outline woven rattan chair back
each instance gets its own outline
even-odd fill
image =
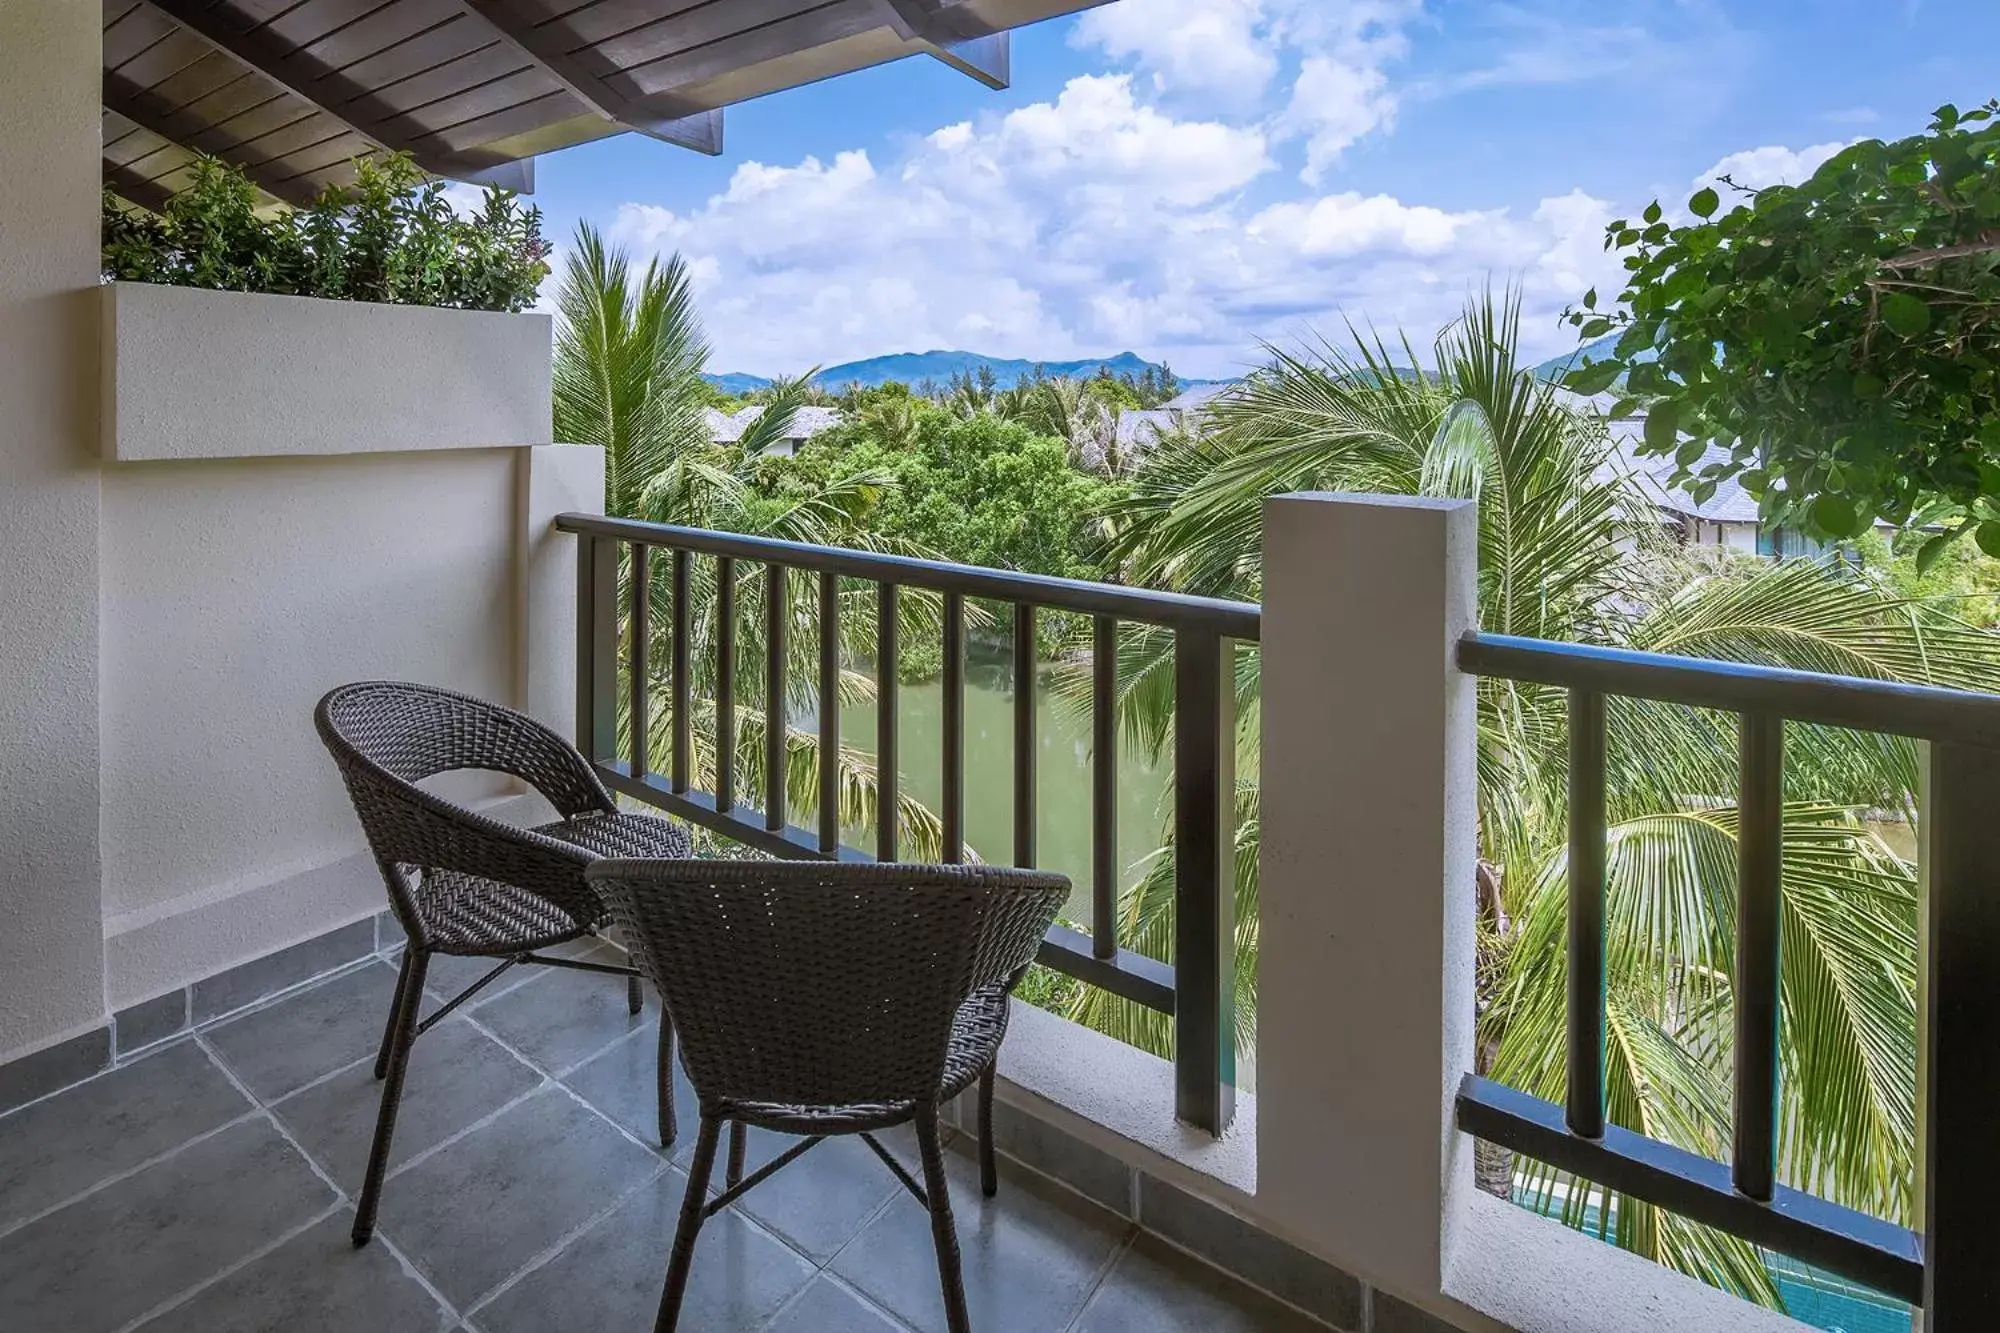
[[[583,757],[556,733],[515,710],[435,687],[395,682],[359,682],[329,691],[315,710],[315,725],[342,775],[367,838],[388,882],[393,907],[413,935],[421,929],[406,875],[413,869],[448,870],[519,886],[541,894],[588,919],[598,911],[579,878],[591,856],[577,847],[479,815],[417,785],[424,779],[450,771],[476,769],[507,773],[532,785],[564,817],[616,810],[615,802]]]
[[[1008,983],[1030,960],[1070,887],[1062,876],[1001,868],[762,861],[603,861],[588,872],[674,1015],[690,1079],[705,1103],[840,1107],[922,1101],[939,1095],[956,1013],[974,990]]]

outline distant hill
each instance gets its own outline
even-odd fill
[[[1587,363],[1610,358],[1623,331],[1618,330],[1542,363],[1533,369],[1537,377],[1550,382],[1560,382],[1563,376]],[[1640,353],[1636,359],[1643,361],[1653,360],[1655,355],[1649,351]]]
[[[976,375],[982,366],[990,367],[998,386],[1005,389],[1033,376],[1038,366],[1046,375],[1088,379],[1106,368],[1113,374],[1141,375],[1158,367],[1129,351],[1105,358],[1064,361],[1038,361],[992,357],[970,352],[937,350],[921,353],[901,353],[840,364],[821,370],[813,382],[828,389],[843,389],[853,384],[873,388],[892,381],[915,385],[929,380],[941,385],[960,373]],[[770,386],[770,378],[743,373],[709,374],[708,380],[727,393],[739,395]],[[1183,385],[1199,385],[1210,381],[1182,380]]]

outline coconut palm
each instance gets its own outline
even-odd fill
[[[659,522],[823,544],[875,546],[859,520],[871,491],[894,483],[892,477],[862,473],[839,478],[805,494],[774,500],[755,497],[748,479],[760,456],[785,433],[798,407],[811,395],[812,373],[776,385],[758,418],[735,444],[716,443],[701,414],[708,349],[680,256],[636,272],[628,256],[585,223],[579,229],[558,292],[553,421],[558,438],[605,447],[607,512]],[[761,805],[773,777],[765,765],[765,581],[739,566],[733,752],[742,800]],[[691,779],[699,789],[714,790],[717,761],[717,576],[714,561],[691,562],[689,613]],[[810,717],[815,706],[820,625],[816,584],[797,572],[788,577],[788,718]],[[862,703],[874,698],[873,677],[844,664],[866,659],[876,615],[872,586],[841,586],[842,702]],[[808,818],[817,810],[819,741],[812,730],[787,726],[784,782],[789,807]],[[873,757],[844,746],[838,756],[841,822],[846,826],[873,825],[877,789]],[[654,633],[650,662],[670,661],[671,561],[663,554],[649,563]],[[935,855],[942,842],[936,815],[906,796],[897,803],[903,843],[917,856]],[[669,692],[656,682],[649,731],[650,754],[669,755],[673,730]],[[935,631],[936,606],[914,595],[898,603],[913,635]],[[621,738],[628,736],[629,710],[621,710]]]
[[[1517,307],[1485,298],[1441,336],[1423,373],[1413,347],[1358,336],[1359,352],[1284,353],[1214,409],[1207,431],[1171,433],[1138,472],[1117,517],[1122,554],[1133,582],[1253,600],[1261,593],[1261,500],[1289,490],[1329,490],[1468,497],[1479,501],[1479,614],[1489,631],[1976,689],[2000,689],[1997,642],[1926,602],[1902,598],[1839,562],[1704,562],[1676,549],[1659,528],[1642,484],[1623,467],[1602,420],[1519,365]],[[1781,1172],[1789,1183],[1896,1222],[1910,1222],[1914,1171],[1916,898],[1914,873],[1864,821],[1867,811],[1913,811],[1919,757],[1910,742],[1813,727],[1788,728],[1783,865]],[[1606,1085],[1610,1121],[1719,1159],[1729,1145],[1737,742],[1734,718],[1642,700],[1610,703]],[[1485,680],[1479,685],[1480,1069],[1556,1102],[1565,1096],[1566,706],[1562,690]],[[1781,1300],[1757,1253],[1742,1241],[1526,1162],[1515,1178],[1554,1212],[1623,1246],[1771,1306]],[[1171,743],[1171,643],[1138,631],[1121,643],[1121,718],[1132,740],[1159,748]],[[1122,905],[1127,942],[1162,951],[1172,939],[1172,848],[1160,851]],[[1238,797],[1238,977],[1254,974],[1256,800],[1252,789]],[[1077,1018],[1165,1049],[1165,1025],[1095,991],[1072,1001]],[[1255,659],[1244,655],[1237,679],[1244,748],[1255,746]]]

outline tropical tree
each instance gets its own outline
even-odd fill
[[[1360,349],[1286,353],[1215,407],[1206,432],[1170,434],[1139,472],[1117,515],[1121,555],[1134,582],[1248,599],[1261,594],[1261,501],[1300,488],[1466,497],[1479,501],[1479,609],[1485,629],[1514,634],[1978,689],[2000,689],[2000,645],[1941,609],[1839,561],[1703,563],[1669,543],[1599,417],[1525,370],[1517,358],[1518,308],[1486,298],[1441,336],[1424,371],[1413,348],[1356,337]],[[1879,1216],[1909,1223],[1914,1172],[1916,899],[1914,872],[1873,830],[1868,812],[1913,812],[1919,756],[1907,741],[1811,727],[1789,729],[1783,860],[1782,1170],[1787,1182]],[[1737,750],[1734,719],[1657,702],[1618,700],[1610,708],[1606,1107],[1610,1121],[1719,1159],[1729,1142]],[[1480,1069],[1557,1102],[1565,1095],[1566,716],[1561,690],[1486,680],[1479,685]],[[1769,1306],[1781,1299],[1755,1249],[1733,1238],[1530,1162],[1517,1179],[1572,1224]],[[1121,643],[1121,709],[1129,737],[1162,748],[1171,738],[1171,644],[1137,632]],[[1162,849],[1122,905],[1126,941],[1163,951],[1172,937],[1172,847]],[[1238,795],[1238,978],[1255,974],[1256,802],[1253,778]],[[1165,1026],[1096,991],[1071,991],[1074,1016],[1164,1050]],[[1257,676],[1247,653],[1237,674],[1243,750],[1254,750]],[[1514,1163],[1487,1153],[1488,1180],[1511,1184]]]
[[[848,472],[778,497],[760,492],[751,483],[759,459],[784,433],[809,390],[812,374],[781,382],[764,397],[764,411],[737,443],[717,443],[704,423],[706,345],[685,266],[678,255],[637,272],[628,257],[585,223],[578,230],[559,293],[554,383],[554,424],[558,438],[605,447],[607,513],[659,522],[823,544],[880,546],[859,520],[875,491],[894,482],[882,472]],[[735,734],[728,738],[743,799],[761,804],[773,781],[784,781],[789,808],[810,814],[818,805],[819,742],[815,731],[786,727],[786,772],[775,776],[766,769],[768,702],[761,693],[768,630],[766,581],[738,570],[737,648],[734,674]],[[719,757],[718,584],[714,561],[691,562],[689,629],[691,777],[697,788],[714,790]],[[820,630],[817,587],[796,572],[787,579],[788,719],[812,715]],[[877,808],[874,758],[844,745],[838,758],[842,824],[872,826]],[[876,618],[873,588],[843,585],[839,597],[844,663],[865,660]],[[656,637],[650,661],[669,661],[672,596],[671,560],[651,560],[649,589]],[[897,804],[903,843],[917,856],[934,855],[942,844],[936,815],[905,797]],[[648,740],[651,754],[668,755],[674,730],[669,691],[655,688]],[[874,696],[873,676],[847,667],[839,679],[842,702],[865,702]],[[915,638],[937,620],[936,608],[915,595],[898,603]],[[622,709],[621,737],[629,736],[629,709]]]

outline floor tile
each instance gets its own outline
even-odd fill
[[[737,1206],[818,1262],[827,1262],[867,1224],[891,1196],[904,1188],[858,1136],[844,1136],[826,1140],[742,1197]],[[746,1156],[747,1169],[753,1171],[799,1141],[795,1137],[752,1129]],[[879,1135],[914,1175],[920,1174],[913,1133]],[[719,1164],[712,1180],[717,1188],[723,1184],[723,1169]]]
[[[587,1061],[623,1036],[644,1027],[657,1009],[657,999],[648,995],[641,1016],[629,1014],[626,980],[622,977],[563,969],[544,968],[541,975],[495,999],[479,1001],[473,1011],[479,1022],[550,1073],[561,1074]]]
[[[417,1040],[407,1072],[391,1150],[391,1168],[427,1150],[536,1088],[544,1078],[470,1024],[454,1016]],[[272,1109],[321,1167],[349,1192],[358,1192],[370,1153],[383,1085],[374,1079],[372,1062],[364,1062],[276,1103]]]
[[[394,996],[395,969],[377,961],[207,1030],[206,1039],[229,1069],[256,1095],[269,1103],[322,1076],[377,1051]]]
[[[0,1112],[7,1111],[82,1081],[108,1068],[112,1061],[112,1032],[108,1025],[0,1065]]]
[[[1104,1266],[1129,1231],[1122,1220],[1059,1186],[1027,1180],[1005,1182],[998,1197],[988,1201],[979,1194],[975,1161],[949,1152],[946,1159],[970,1315],[974,1326],[992,1332],[1062,1330],[1082,1306]],[[941,1333],[945,1326],[937,1263],[928,1214],[915,1200],[904,1193],[833,1262],[833,1271],[901,1318],[927,1333]]]
[[[1324,1333],[1325,1326],[1232,1279],[1191,1256],[1143,1233],[1119,1260],[1091,1300],[1076,1328],[1076,1333]]]
[[[664,1287],[665,1271],[687,1181],[677,1170],[665,1175],[472,1318],[485,1333],[541,1333],[552,1329],[637,1330],[650,1328]],[[734,1212],[726,1210],[705,1223],[697,1244],[679,1327],[687,1333],[754,1333],[815,1275],[811,1263]]]
[[[186,1030],[189,1025],[189,993],[183,988],[118,1011],[113,1020],[114,1047],[120,1059]]]
[[[11,1328],[84,1333],[116,1328],[227,1267],[333,1204],[335,1196],[273,1127],[261,1117],[229,1129],[61,1209],[0,1240],[0,1310],[5,1310]]]
[[[0,1229],[45,1210],[110,1177],[134,1167],[254,1109],[194,1042],[183,1041],[0,1119]]]
[[[312,979],[375,951],[375,930],[372,916],[194,983],[190,996],[193,1021],[201,1024],[289,987]]]
[[[821,1276],[813,1282],[803,1295],[769,1326],[768,1333],[903,1333],[899,1325],[832,1280]]]
[[[353,1214],[345,1208],[196,1295],[193,1299],[141,1326],[141,1333],[346,1333],[359,1329],[384,1333],[427,1333],[442,1326],[446,1313],[383,1245],[354,1248],[348,1236]]]
[[[1355,1277],[1297,1249],[1208,1202],[1152,1176],[1142,1175],[1139,1180],[1140,1218],[1146,1228],[1317,1317],[1341,1329],[1361,1326],[1361,1284]]]
[[[656,1022],[649,1022],[644,1028],[631,1033],[564,1076],[563,1083],[643,1141],[658,1145],[656,1069],[658,1033]],[[673,1160],[682,1165],[691,1154],[699,1122],[699,1107],[693,1090],[677,1060],[674,1076],[676,1132],[672,1148]]]
[[[464,1309],[562,1237],[652,1178],[663,1166],[658,1156],[630,1140],[561,1089],[551,1087],[517,1104],[494,1120],[402,1172],[385,1185],[379,1225],[453,1303]]]
[[[486,957],[468,957],[449,955],[433,955],[426,972],[426,989],[434,1002],[440,1004],[456,996],[491,971],[502,960]],[[503,972],[475,997],[479,1001],[489,1000],[537,977],[542,969],[527,965],[516,965]]]

